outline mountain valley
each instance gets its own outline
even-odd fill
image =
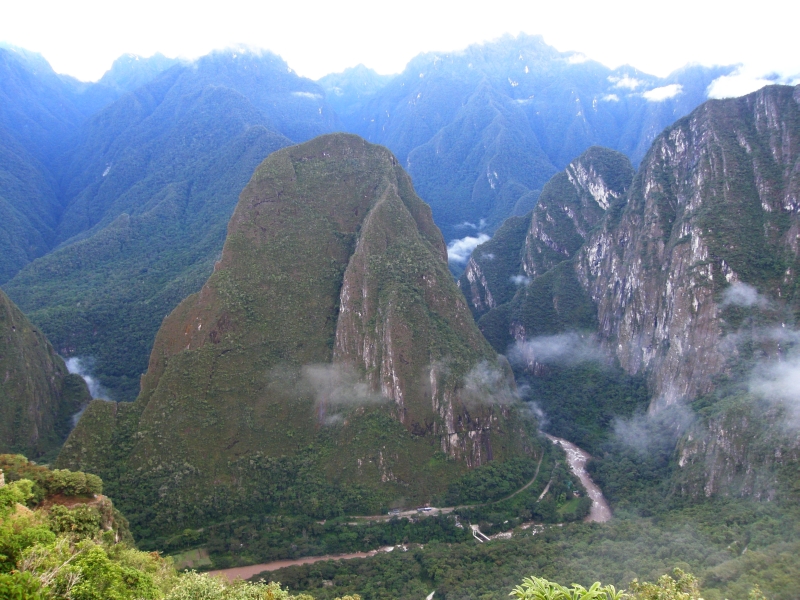
[[[179,586],[212,585],[207,575],[179,574],[174,567],[207,570],[318,556],[386,550],[364,558],[299,564],[259,575],[289,586],[287,599],[501,598],[530,574],[561,583],[603,581],[648,599],[636,581],[697,575],[690,598],[793,598],[800,534],[800,340],[798,336],[800,248],[800,86],[770,85],[740,98],[707,99],[709,85],[735,68],[690,66],[661,79],[627,66],[614,69],[520,33],[458,52],[419,54],[400,75],[382,76],[362,65],[312,81],[269,52],[229,48],[192,61],[125,55],[95,84],[56,74],[42,57],[18,48],[0,46],[0,592],[13,583],[61,599],[90,572],[52,584],[37,556],[83,563],[81,547],[125,569],[118,598],[176,598]],[[593,523],[591,496],[553,435],[574,444],[589,457],[585,470],[609,502],[612,519]],[[224,593],[267,594],[254,584],[218,585]]]

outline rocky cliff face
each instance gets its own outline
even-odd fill
[[[628,159],[622,154],[600,147],[592,147],[570,163],[565,170],[553,177],[545,187],[533,214],[525,241],[523,264],[524,273],[532,279],[542,275],[557,264],[572,257],[583,244],[588,234],[601,220],[611,204],[624,196],[635,173]]]
[[[0,452],[19,452],[37,458],[58,448],[68,433],[71,426],[71,417],[90,400],[88,389],[80,376],[69,374],[64,363],[42,333],[34,327],[4,293],[0,290]]]
[[[719,345],[727,329],[722,317],[722,290],[734,282],[744,282],[775,299],[795,304],[794,275],[797,271],[800,183],[800,88],[773,86],[739,99],[708,102],[662,133],[655,141],[639,168],[623,209],[609,216],[601,228],[589,237],[579,254],[575,272],[597,306],[600,334],[629,373],[648,372],[654,398],[651,411],[712,390],[714,377],[726,371],[726,357]]]
[[[709,497],[717,495],[745,496],[772,501],[779,495],[782,485],[789,484],[789,489],[796,488],[796,473],[800,455],[800,436],[791,415],[779,406],[747,395],[740,394],[725,399],[716,406],[712,413],[696,423],[681,440],[676,453],[678,462],[674,485],[676,491],[683,495],[698,497]]]
[[[311,469],[319,478],[316,489],[337,481],[372,489],[380,503],[399,496],[419,500],[430,496],[468,468],[525,451],[526,444],[506,404],[512,394],[505,367],[481,335],[447,269],[445,245],[427,206],[417,197],[406,174],[389,151],[350,135],[331,135],[273,153],[254,173],[230,221],[225,248],[212,276],[200,292],[187,298],[164,322],[157,337],[139,397],[132,408],[93,404],[59,456],[61,464],[95,468],[109,478],[109,470],[138,472],[131,480],[111,482],[126,491],[137,485],[153,486],[154,501],[160,506],[192,505],[202,512],[236,510],[213,505],[204,490],[212,484],[249,503],[264,497],[260,511],[270,511],[278,489],[290,486],[276,461],[306,456],[311,466],[290,469],[294,478]],[[124,438],[125,452],[105,465],[97,449],[115,436]],[[374,511],[378,504],[353,508]]]

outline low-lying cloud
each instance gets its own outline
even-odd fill
[[[387,402],[388,398],[370,390],[368,386],[354,369],[345,365],[335,364],[314,364],[302,366],[299,386],[302,392],[313,395],[320,420],[327,425],[335,424],[343,419],[341,412],[354,407],[378,404]]]
[[[683,86],[679,84],[670,84],[668,85],[652,89],[643,93],[643,97],[650,102],[661,102],[675,97],[683,93]]]
[[[471,229],[477,231],[483,230],[486,226],[486,219],[482,219],[476,224],[471,222],[465,221],[459,224],[454,226],[455,229]]]
[[[751,393],[771,403],[783,406],[787,411],[788,420],[784,423],[796,429],[800,426],[800,356],[795,352],[792,356],[780,361],[762,363],[756,366],[751,375],[748,386]]]
[[[532,338],[523,342],[516,342],[508,352],[509,359],[513,364],[524,365],[530,367],[537,363],[547,365],[572,366],[586,362],[605,362],[606,356],[595,340],[593,336],[583,335],[576,332],[571,332],[550,336],[543,336]]]
[[[648,454],[657,451],[664,451],[671,452],[678,440],[695,420],[695,415],[688,407],[680,403],[674,403],[654,413],[644,414],[640,413],[629,418],[615,418],[612,427],[613,433],[616,440],[642,454]]]
[[[737,306],[748,307],[757,306],[763,308],[768,307],[770,303],[768,299],[760,294],[756,288],[748,284],[741,282],[735,282],[723,292],[722,306],[732,305]]]
[[[464,386],[462,390],[462,399],[469,404],[510,404],[516,402],[519,398],[509,381],[508,374],[486,361],[481,361],[468,372],[464,379]]]
[[[608,77],[608,80],[612,83],[614,83],[614,87],[628,89],[633,90],[640,86],[644,84],[644,82],[635,78],[626,75],[620,78],[613,76]]]
[[[510,277],[511,282],[518,286],[526,286],[530,284],[532,280],[528,277],[523,275],[515,275]]]
[[[449,243],[447,247],[448,259],[449,262],[463,265],[468,261],[472,253],[477,246],[491,239],[487,234],[481,233],[476,236],[467,236],[463,238],[454,240]]]
[[[84,358],[76,357],[71,357],[65,361],[66,366],[70,374],[76,374],[82,377],[86,383],[92,398],[97,399],[110,399],[109,393],[96,379],[90,372],[90,365],[92,361]]]

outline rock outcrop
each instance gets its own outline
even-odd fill
[[[628,373],[648,373],[654,399],[651,410],[712,391],[715,377],[726,371],[726,356],[720,343],[727,331],[722,312],[722,291],[734,282],[745,282],[769,297],[796,306],[795,285],[800,225],[800,88],[771,86],[742,98],[708,102],[658,136],[642,163],[623,207],[586,241],[577,260],[577,275],[597,306],[600,335]]]

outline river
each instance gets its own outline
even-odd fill
[[[223,575],[231,582],[237,579],[248,579],[260,573],[267,571],[273,571],[286,567],[313,563],[330,560],[344,560],[356,558],[364,558],[373,556],[380,552],[387,552],[393,550],[393,546],[378,550],[374,550],[369,552],[360,552],[336,555],[328,555],[281,560],[261,564],[210,571],[209,575]]]
[[[565,450],[568,462],[572,471],[580,480],[592,501],[592,506],[589,515],[584,519],[588,522],[606,522],[610,520],[611,516],[611,510],[600,489],[592,480],[586,471],[585,466],[588,460],[591,456],[586,452],[566,440],[547,434],[547,437],[554,443],[559,445]]]
[[[585,469],[589,454],[566,440],[548,434],[547,436],[553,443],[561,446],[565,451],[570,468],[580,480],[592,501],[591,513],[584,519],[588,522],[607,522],[611,517],[611,510],[600,489],[591,479]],[[231,581],[238,579],[247,579],[265,571],[271,571],[290,566],[309,564],[321,561],[371,557],[379,552],[392,551],[394,547],[389,547],[378,550],[337,555],[328,555],[276,561],[256,565],[211,571],[211,575],[224,575]],[[454,507],[436,509],[432,511],[445,513],[453,511]],[[413,516],[417,511],[409,511],[401,516]],[[392,517],[376,516],[372,519],[383,519]],[[529,482],[525,487],[529,486],[533,482]]]

